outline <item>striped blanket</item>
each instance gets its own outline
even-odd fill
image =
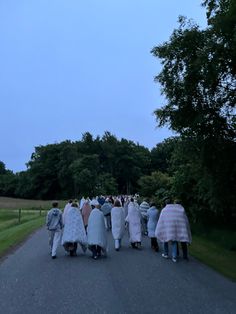
[[[190,242],[192,241],[190,228],[187,216],[186,216],[184,208],[178,204],[167,204],[163,209],[160,215],[155,231],[155,235],[161,242],[176,241],[192,243]]]

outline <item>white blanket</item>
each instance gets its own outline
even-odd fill
[[[104,216],[102,212],[99,209],[95,208],[91,211],[88,221],[88,226],[87,230],[88,238],[88,245],[98,245],[102,247],[106,252],[107,248],[107,232],[105,227]]]
[[[112,233],[113,237],[115,240],[122,239],[125,229],[125,220],[124,209],[121,207],[113,207],[111,211],[112,230]]]
[[[137,206],[132,202],[131,202],[128,207],[128,216],[127,214],[126,220],[129,224],[129,228],[130,242],[132,243],[137,242],[141,242],[141,215],[138,206]]]
[[[78,242],[83,245],[87,245],[87,238],[83,222],[82,216],[78,209],[74,207],[70,207],[67,212],[65,216],[64,225],[64,229],[62,239],[62,245],[69,242],[75,243],[73,242]]]

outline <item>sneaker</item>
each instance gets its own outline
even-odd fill
[[[172,260],[175,264],[177,261],[177,259],[173,257]]]
[[[163,253],[162,252],[162,257],[168,259],[168,255]]]
[[[56,255],[55,255],[51,257],[53,258],[51,259],[56,259]]]

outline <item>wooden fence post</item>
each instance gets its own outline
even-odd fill
[[[18,214],[18,222],[20,225],[21,219],[21,209],[19,209]]]

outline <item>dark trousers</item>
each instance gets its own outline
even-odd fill
[[[92,255],[93,257],[97,256],[95,257],[100,257],[101,255],[101,247],[98,245],[92,245],[91,247]]]
[[[159,246],[156,238],[154,237],[152,238],[151,239],[151,248],[156,251],[159,251]]]
[[[64,244],[64,247],[67,252],[69,252],[70,256],[75,256],[76,254],[77,248],[77,244],[76,242],[74,243],[68,242]]]
[[[180,241],[183,254],[183,258],[185,259],[188,259],[188,247],[187,242],[181,242]],[[177,256],[179,256],[179,247],[177,244]]]

